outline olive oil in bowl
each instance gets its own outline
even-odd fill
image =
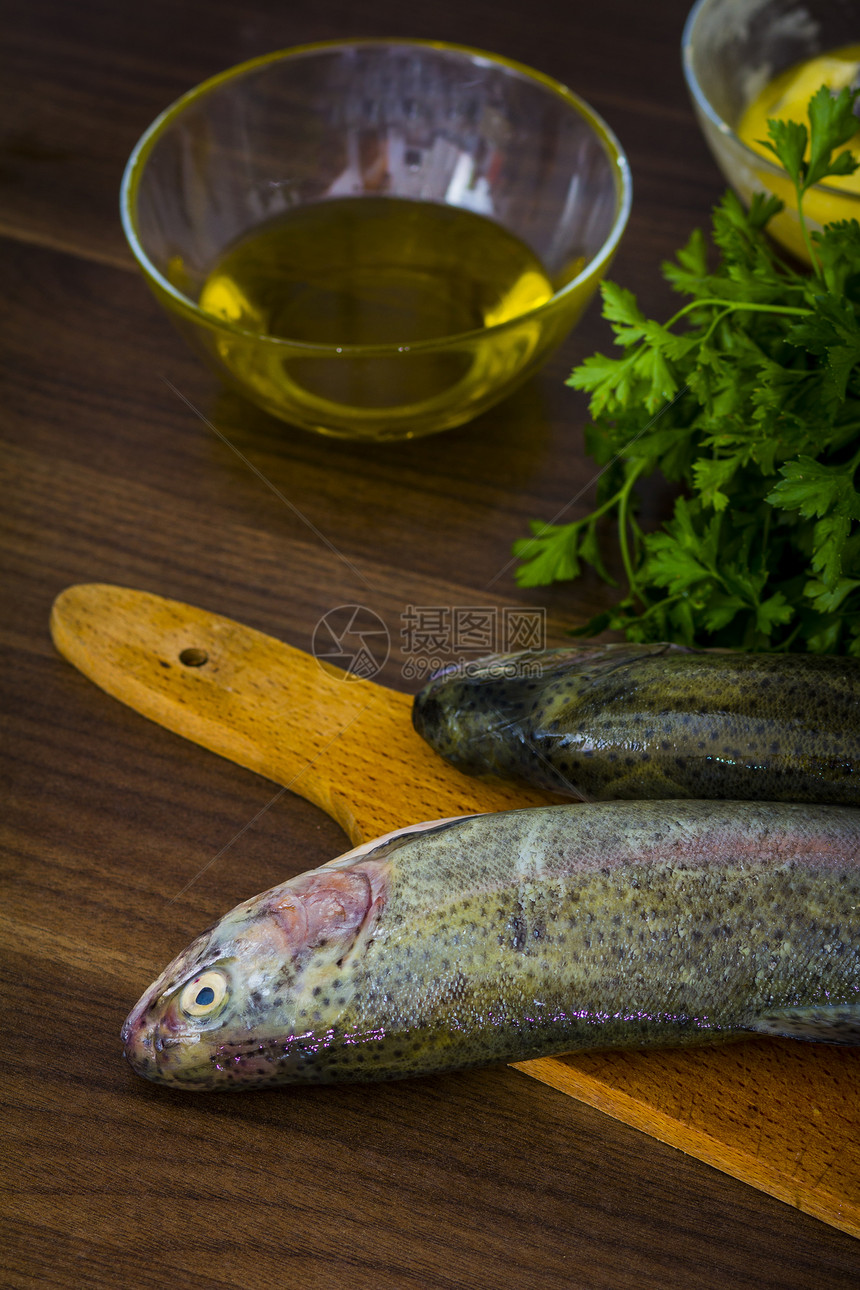
[[[492,406],[541,365],[575,325],[608,268],[630,215],[631,183],[626,156],[606,123],[567,86],[513,60],[448,41],[359,39],[310,43],[251,59],[200,84],[159,115],[133,149],[123,176],[119,207],[130,248],[152,291],[192,344],[253,403],[310,431],[363,440],[408,438],[462,425]]]
[[[241,385],[252,388],[259,400],[279,415],[325,432],[354,434],[359,423],[366,438],[402,437],[407,421],[420,434],[423,420],[433,429],[456,424],[479,412],[484,395],[489,404],[501,381],[525,371],[543,333],[540,322],[522,316],[552,298],[554,288],[537,256],[518,238],[491,219],[460,207],[393,197],[337,198],[295,208],[252,230],[227,249],[210,272],[200,292],[199,305],[208,314],[231,325],[216,337],[219,356]],[[565,277],[573,277],[581,265],[573,264]],[[499,332],[486,330],[511,322]],[[260,336],[273,339],[260,346]]]

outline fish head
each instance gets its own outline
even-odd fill
[[[521,745],[534,720],[537,707],[546,700],[547,688],[557,678],[570,678],[602,661],[607,647],[586,643],[567,648],[498,653],[464,663],[457,663],[436,671],[413,701],[412,718],[415,731],[440,755],[464,772],[481,776],[516,774]]]
[[[576,783],[534,750],[542,738],[554,739],[570,722],[582,720],[582,704],[593,703],[594,687],[611,674],[635,681],[638,665],[655,655],[689,651],[666,643],[648,644],[581,642],[567,647],[489,655],[483,658],[446,667],[435,673],[413,701],[412,718],[415,731],[442,757],[468,774],[522,778],[523,763],[529,766],[528,783],[572,797],[583,797]]]
[[[370,861],[336,869],[324,868],[303,874],[237,906],[173,960],[141,998],[124,1023],[121,1034],[126,1058],[135,1072],[155,1082],[191,1089],[256,1085],[314,1077],[315,1057],[336,1029],[338,1015],[348,1003],[349,967],[369,943],[385,901],[387,865]]]

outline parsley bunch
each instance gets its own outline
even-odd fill
[[[768,144],[793,181],[812,273],[799,273],[779,258],[764,234],[768,222],[783,206],[778,199],[757,194],[747,211],[730,191],[714,211],[712,236],[720,261],[710,272],[706,239],[697,231],[663,272],[674,289],[691,299],[665,325],[646,319],[631,292],[609,282],[603,285],[603,311],[624,354],[616,358],[595,354],[575,369],[567,384],[590,394],[586,447],[601,467],[594,511],[569,525],[531,523],[533,537],[515,542],[518,584],[529,587],[577,577],[584,561],[614,586],[600,556],[601,521],[614,514],[628,590],[614,609],[591,620],[575,634],[621,630],[633,641],[675,640],[684,644],[759,650],[787,649],[860,655],[860,498],[854,479],[860,460],[860,223],[845,220],[810,235],[802,213],[806,189],[829,176],[851,174],[859,164],[843,147],[858,128],[853,106],[859,92],[821,88],[809,102],[809,125],[770,120]],[[672,517],[655,532],[644,533],[637,521],[636,481],[658,470],[681,486]]]

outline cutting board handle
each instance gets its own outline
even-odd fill
[[[481,784],[446,765],[411,728],[411,697],[348,674],[278,640],[217,614],[141,591],[104,584],[85,584],[69,587],[58,596],[51,611],[51,632],[57,650],[71,663],[109,694],[160,725],[284,786],[316,803],[338,822],[355,844],[411,823],[446,816],[543,804],[555,800],[548,795],[508,786]]]

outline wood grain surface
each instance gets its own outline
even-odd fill
[[[532,518],[582,514],[594,470],[582,450],[583,402],[563,382],[573,362],[611,341],[595,307],[544,371],[499,408],[452,434],[382,449],[338,444],[293,431],[230,395],[183,349],[134,270],[117,221],[117,191],[126,155],[151,119],[186,88],[238,60],[301,41],[359,34],[433,37],[493,48],[563,79],[599,109],[622,139],[634,168],[634,214],[612,273],[658,315],[669,303],[657,266],[705,219],[722,186],[690,112],[677,53],[686,0],[610,0],[602,6],[547,0],[520,6],[461,0],[408,10],[387,0],[357,9],[337,1],[157,0],[134,6],[109,0],[6,0],[0,77],[0,246],[2,389],[2,818],[0,824],[3,1059],[1,1284],[16,1287],[46,1286],[529,1287],[838,1287],[858,1284],[860,1247],[853,1238],[509,1068],[360,1089],[276,1091],[202,1098],[145,1085],[122,1064],[118,1031],[126,1011],[164,962],[233,903],[343,851],[344,833],[318,808],[268,782],[150,724],[97,690],[55,653],[47,630],[51,602],[69,584],[97,580],[134,586],[219,611],[307,651],[317,620],[338,604],[364,603],[388,623],[394,647],[380,680],[400,691],[414,689],[399,633],[406,606],[545,605],[551,644],[612,596],[592,578],[536,596],[517,591],[507,567],[510,544]],[[667,500],[658,487],[645,492],[645,518],[659,515]],[[734,1099],[756,1097],[739,1072]]]
[[[156,723],[307,798],[333,818],[356,846],[411,823],[481,812],[545,805],[563,798],[507,784],[483,784],[445,764],[412,728],[410,696],[358,676],[218,614],[135,589],[85,583],[65,589],[56,599],[50,614],[51,637],[60,654],[105,691]]]

